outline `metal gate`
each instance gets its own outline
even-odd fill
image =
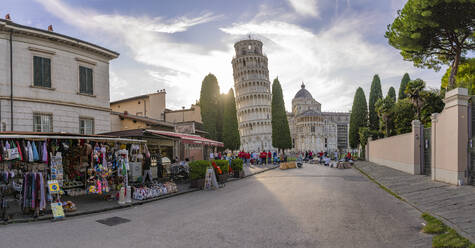
[[[424,154],[423,163],[424,165],[423,170],[423,174],[426,175],[430,176],[431,174],[431,128],[424,128],[423,131],[423,138],[424,136],[423,145]]]
[[[475,96],[471,96],[471,102],[469,105],[469,116],[471,116],[471,121],[469,121],[469,138],[470,164],[470,168],[469,166],[470,172],[470,176],[471,184],[475,186],[475,144],[473,144],[475,137],[475,133],[472,128],[475,128]]]

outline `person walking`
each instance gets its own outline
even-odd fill
[[[148,177],[151,183],[153,180],[151,170],[151,161],[150,154],[143,153],[143,157],[142,164],[143,172],[142,183],[146,183],[145,182]]]

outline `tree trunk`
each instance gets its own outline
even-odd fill
[[[457,53],[451,67],[451,71],[447,88],[447,90],[451,90],[451,89],[455,88],[455,84],[456,82],[455,78],[457,74],[460,61],[461,52],[459,51],[457,51]]]

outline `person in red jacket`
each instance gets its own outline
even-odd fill
[[[272,154],[270,150],[269,150],[267,154],[267,158],[268,164],[271,164],[272,162]]]

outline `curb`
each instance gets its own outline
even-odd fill
[[[468,239],[470,242],[475,243],[475,237],[473,237],[469,234],[460,228],[455,224],[451,222],[443,217],[430,211],[425,211],[414,204],[407,199],[403,197],[392,191],[391,192],[396,195],[401,199],[395,198],[404,202],[406,203],[417,210],[422,214],[424,212],[436,217],[440,220],[446,225],[453,229],[462,236]],[[367,172],[360,168],[356,166],[356,162],[354,166],[363,176],[369,177],[370,181],[374,181],[388,189],[391,190],[390,188],[385,185],[369,175]]]
[[[146,204],[152,202],[190,193],[202,190],[198,188],[190,188],[188,190],[170,194],[165,195],[155,198],[140,201],[136,201],[129,204],[122,205],[118,205],[95,210],[80,212],[65,213],[65,217],[74,217],[99,213],[115,210],[127,208],[134,206]],[[11,220],[0,222],[0,225],[4,225],[26,223],[33,222],[46,221],[48,220],[52,222],[66,220],[66,219],[55,220],[51,214],[47,214],[36,218],[30,218]],[[267,168],[261,171],[247,175],[241,178],[231,178],[226,182],[231,182],[239,180],[253,176],[273,169],[278,168],[277,166],[273,168]]]

